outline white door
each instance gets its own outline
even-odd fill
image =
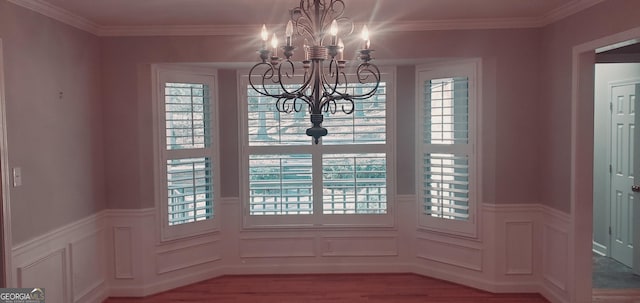
[[[635,121],[636,83],[623,83],[610,86],[611,108],[611,170],[611,257],[628,266],[633,268],[633,247],[634,207],[635,194],[632,190],[634,183],[634,161],[634,153],[634,129]]]
[[[633,164],[635,175],[634,177],[636,181],[632,190],[634,194],[634,201],[640,201],[640,189],[639,185],[640,181],[640,131],[634,133],[633,138],[634,142],[633,146],[634,150],[634,162]],[[633,243],[640,243],[640,207],[636,206],[637,207],[632,207],[633,211],[633,230],[638,232],[633,233],[632,240],[633,238]],[[633,271],[636,275],[640,275],[640,248],[633,251]],[[640,83],[636,83],[635,88],[635,94],[634,96],[635,102],[634,106],[640,108],[640,96],[640,87]],[[640,115],[635,115],[635,119],[634,123],[640,125]]]

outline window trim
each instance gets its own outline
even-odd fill
[[[470,238],[478,238],[478,227],[481,219],[479,213],[482,195],[481,164],[481,123],[482,95],[482,62],[480,58],[456,60],[416,66],[416,116],[415,120],[416,130],[415,144],[416,152],[415,159],[416,170],[415,174],[416,190],[416,204],[418,229],[460,236]],[[423,110],[424,80],[453,77],[462,75],[468,76],[469,80],[469,129],[469,147],[470,151],[469,168],[469,221],[463,221],[439,218],[423,214],[424,189],[423,158],[424,147],[423,140]]]
[[[248,195],[249,189],[248,175],[249,167],[249,149],[263,149],[263,146],[248,146],[248,116],[246,102],[247,98],[248,70],[239,70],[237,74],[238,84],[239,141],[240,159],[240,200],[242,204],[242,225],[244,229],[339,229],[348,228],[367,229],[371,228],[378,229],[382,228],[386,229],[395,227],[396,176],[396,67],[380,67],[382,81],[386,82],[386,144],[356,144],[354,149],[348,147],[344,148],[334,145],[311,145],[311,137],[309,137],[310,145],[302,145],[270,147],[270,152],[302,153],[311,154],[313,159],[312,166],[314,170],[321,170],[322,154],[341,153],[363,153],[358,149],[367,146],[373,147],[366,153],[386,153],[387,177],[387,214],[322,214],[322,202],[313,204],[314,213],[310,215],[249,215]],[[321,185],[322,180],[313,179],[314,188]],[[348,74],[350,78],[356,75]],[[308,119],[308,113],[304,117]]]
[[[153,124],[154,168],[154,203],[160,227],[158,233],[159,242],[163,242],[215,232],[220,231],[220,221],[218,214],[221,209],[220,165],[218,103],[217,70],[209,68],[184,66],[169,64],[151,64],[152,84],[152,116]],[[168,200],[166,188],[166,165],[167,157],[165,129],[164,94],[164,83],[169,81],[178,82],[183,82],[187,81],[208,84],[210,91],[210,109],[211,125],[210,138],[211,146],[205,149],[209,152],[208,157],[212,163],[213,186],[214,190],[213,197],[213,215],[211,219],[170,226],[168,222]],[[178,151],[186,156],[192,154],[192,150]]]

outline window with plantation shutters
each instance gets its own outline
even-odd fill
[[[424,66],[417,69],[418,98],[417,103],[418,140],[417,167],[419,167],[417,178],[419,224],[425,228],[469,236],[476,236],[476,225],[475,210],[478,202],[475,147],[477,130],[476,111],[478,100],[476,90],[478,80],[476,76],[479,62],[475,61],[434,66]]]
[[[217,156],[217,142],[214,133],[216,120],[215,103],[215,73],[208,73],[187,69],[183,70],[154,66],[156,94],[155,98],[156,117],[158,126],[156,140],[159,149],[157,154],[158,166],[156,174],[157,195],[163,224],[162,229],[162,239],[166,240],[210,231],[216,228],[215,217],[215,204],[218,199]]]
[[[299,101],[295,105],[299,112],[279,113],[273,98],[261,96],[249,86],[246,77],[241,78],[242,94],[246,94],[246,103],[242,107],[246,134],[243,146],[246,174],[243,192],[245,204],[245,225],[252,227],[285,225],[289,227],[298,226],[346,226],[350,225],[369,226],[389,226],[391,222],[389,199],[392,187],[388,172],[391,168],[391,143],[393,107],[390,101],[391,74],[386,73],[376,94],[367,100],[355,101],[354,113],[347,115],[339,110],[326,112],[323,124],[330,132],[316,146],[305,132],[310,125],[307,105]],[[357,83],[352,83],[346,88],[355,94],[362,90],[370,90],[371,83]],[[275,91],[280,85],[273,85]]]

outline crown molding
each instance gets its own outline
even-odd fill
[[[583,10],[605,1],[606,0],[574,0],[553,10],[547,13],[543,17],[544,21],[541,26],[549,25],[560,20],[576,13]]]
[[[203,36],[210,35],[214,36],[219,35],[245,35],[248,33],[255,32],[260,27],[257,25],[160,25],[156,26],[103,26],[98,29],[96,34],[99,36]]]
[[[372,28],[377,28],[388,31],[422,31],[445,30],[462,30],[485,29],[500,29],[523,28],[533,28],[543,26],[543,20],[540,18],[495,18],[493,19],[454,19],[431,21],[433,20],[396,22],[384,25],[380,24],[377,26],[369,26]]]
[[[72,13],[66,10],[51,4],[43,0],[6,0],[9,2],[36,12],[61,22],[77,28],[95,35],[98,35],[98,30],[99,26],[85,18]]]
[[[21,6],[98,36],[183,36],[224,35],[245,35],[256,30],[260,25],[169,25],[147,26],[102,26],[92,22],[85,18],[53,5],[44,0],[6,0],[12,3]],[[462,19],[411,21],[371,24],[370,27],[385,31],[418,31],[451,30],[494,29],[533,28],[546,26],[606,0],[574,0],[539,17],[482,19]]]

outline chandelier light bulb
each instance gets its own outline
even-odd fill
[[[285,34],[286,44],[287,46],[291,46],[292,44],[293,26],[292,22],[293,21],[289,20],[286,26]]]
[[[277,57],[278,40],[276,34],[274,33],[272,37],[271,44],[271,45],[273,49],[273,56]]]
[[[339,60],[344,60],[344,44],[341,38],[340,40],[339,38],[338,43],[338,47],[339,57],[340,55]]]
[[[268,34],[265,23],[263,25],[261,31],[261,37],[263,42],[262,44],[262,48],[265,49],[266,49],[267,42],[268,38]]]
[[[330,28],[330,32],[332,39],[331,45],[336,45],[337,42],[336,42],[338,31],[338,25],[336,20],[334,19],[331,24]]]
[[[370,45],[369,35],[369,31],[367,25],[364,25],[362,32],[362,38],[364,41],[364,49],[368,49]]]

